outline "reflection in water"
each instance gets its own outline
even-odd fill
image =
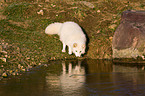
[[[145,72],[142,66],[136,67],[138,66],[131,66],[133,67],[129,66],[115,65],[113,65],[113,72],[117,72],[119,74],[113,74],[113,82],[116,88],[117,89],[121,92],[125,92],[121,94],[124,94],[122,95],[127,94],[133,96],[144,96],[145,94]]]
[[[14,77],[12,78],[4,78],[6,79],[0,81],[0,96],[91,96],[100,96],[104,95],[109,96],[140,96],[144,96],[145,94],[144,89],[145,91],[145,73],[144,66],[127,66],[114,64],[110,61],[96,60],[85,60],[81,61],[75,60],[71,60],[73,61],[50,61],[46,68],[46,66],[42,66],[34,69],[29,72],[22,74],[24,75]]]
[[[67,73],[66,66],[65,62],[62,63],[62,71],[63,71],[60,77],[60,83],[63,91],[65,92],[66,91],[70,92],[71,90],[72,93],[75,92],[75,91],[80,89],[81,87],[82,89],[83,84],[85,81],[85,75],[84,77],[85,73],[85,69],[82,67],[81,66],[81,61],[78,61],[78,64],[73,67],[71,62],[70,64],[69,62],[68,68],[68,72]]]
[[[62,93],[60,94],[68,96],[69,94],[73,95],[74,94],[76,95],[75,91],[76,92],[81,92],[82,90],[83,84],[85,81],[85,68],[81,66],[81,61],[77,61],[77,64],[76,61],[74,66],[74,62],[65,62],[63,61],[61,65],[62,65],[61,67],[62,71],[60,75],[59,76],[57,75],[52,74],[48,73],[48,75],[46,77],[46,81],[49,85],[53,86],[53,88],[55,87],[60,88],[59,91],[61,88]]]

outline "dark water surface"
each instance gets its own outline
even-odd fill
[[[94,60],[89,60],[77,61],[74,60],[70,61],[52,61],[48,63],[33,69],[31,71],[24,73],[20,76],[5,78],[4,79],[0,81],[0,96],[145,96],[145,72],[144,65],[135,65],[129,66],[125,65],[113,64],[112,61]]]

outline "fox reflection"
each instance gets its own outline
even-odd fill
[[[81,66],[81,61],[77,61],[79,62],[76,64],[73,63],[75,62],[70,63],[72,62],[66,63],[67,62],[62,62],[62,70],[61,75],[58,76],[57,74],[48,73],[48,76],[46,77],[47,83],[48,84],[52,86],[54,88],[61,88],[62,91],[65,95],[69,90],[69,93],[74,93],[72,92],[76,90],[80,90],[80,89],[83,85],[83,84],[85,81],[85,68]]]
[[[72,90],[76,90],[82,86],[84,84],[81,82],[85,82],[85,78],[84,73],[85,75],[85,71],[84,67],[81,67],[81,61],[78,61],[78,64],[74,66],[73,65],[72,63],[69,63],[67,67],[67,63],[66,65],[65,62],[62,62],[62,75],[60,77],[60,83],[63,89],[68,90],[69,89],[70,90],[74,89]]]
[[[81,67],[81,61],[78,61],[78,64],[73,67],[72,65],[74,64],[70,63],[68,64],[68,68],[66,68],[66,66],[65,62],[62,62],[62,68],[63,74],[61,75],[65,75],[74,76],[76,75],[77,76],[86,74],[85,73],[85,71],[83,67]],[[68,70],[67,71],[67,69],[68,69]]]

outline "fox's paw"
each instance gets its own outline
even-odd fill
[[[67,52],[64,50],[62,50],[62,52]]]
[[[69,55],[73,54],[71,53],[73,52],[69,52]]]

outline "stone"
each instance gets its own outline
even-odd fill
[[[0,57],[0,61],[1,60],[4,62],[6,62],[6,58]]]
[[[125,21],[129,22],[133,22],[136,23],[134,22],[144,23],[145,21],[145,11],[140,11],[130,10],[126,10],[128,11],[124,11],[121,17],[121,22]]]
[[[95,8],[95,6],[90,2],[84,1],[80,1],[80,3],[85,5],[90,8]]]
[[[144,57],[145,53],[145,11],[137,11],[131,10],[129,11],[124,11],[122,14],[121,18],[121,22],[117,29],[116,29],[115,33],[113,37],[112,46],[113,54],[113,58],[135,58],[139,56],[142,57]]]
[[[5,71],[2,75],[2,77],[7,77],[8,76],[6,72]]]
[[[40,10],[40,11],[36,13],[42,15],[44,14],[43,10]]]

